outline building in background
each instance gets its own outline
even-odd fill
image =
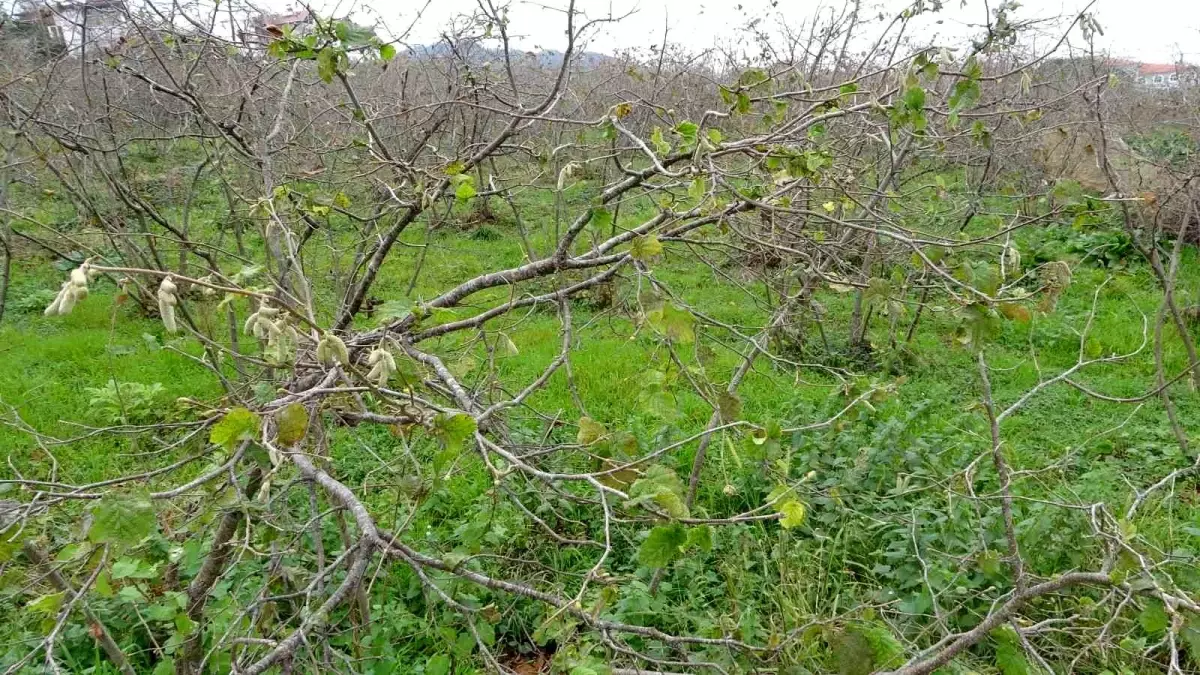
[[[1150,88],[1161,89],[1173,89],[1183,86],[1194,86],[1198,80],[1198,71],[1196,66],[1182,63],[1176,64],[1163,64],[1141,63],[1137,67],[1136,80],[1137,84]]]
[[[277,14],[260,14],[252,18],[246,30],[240,32],[240,37],[244,46],[254,49],[265,49],[272,41],[282,37],[285,28],[290,28],[295,32],[302,32],[312,27],[313,19],[307,9],[298,11],[289,11]]]
[[[33,38],[43,51],[51,52],[74,51],[82,47],[104,49],[114,47],[127,34],[128,16],[125,0],[77,0],[62,2],[28,0],[19,4],[14,18]]]

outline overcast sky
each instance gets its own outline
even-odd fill
[[[696,49],[739,41],[738,28],[756,16],[770,23],[783,19],[795,24],[816,12],[841,11],[843,0],[577,0],[577,5],[591,18],[634,12],[619,23],[605,27],[594,33],[588,49],[604,52],[648,46],[661,42],[664,25],[669,29],[668,41],[682,43]],[[1151,62],[1172,62],[1182,56],[1188,61],[1200,61],[1200,0],[1097,0],[1092,8],[1105,32],[1099,43],[1113,54]],[[525,48],[561,48],[563,41],[563,10],[567,0],[512,0],[510,14],[513,31],[521,36],[520,45]],[[977,33],[986,19],[985,0],[945,0],[945,9],[914,26],[912,35],[944,37],[946,42]],[[326,0],[315,4],[323,13],[373,15],[394,30],[410,24],[425,0]],[[476,0],[431,0],[409,41],[415,43],[431,42],[453,16],[476,9]],[[1087,0],[1024,0],[1016,13],[1017,18],[1073,16],[1087,5]],[[875,15],[880,11],[890,17],[908,3],[901,0],[863,0],[863,15]],[[258,0],[279,10],[288,5],[288,0]],[[1072,38],[1081,44],[1077,29]],[[1000,0],[989,0],[993,10]],[[1039,40],[1049,45],[1049,37]]]

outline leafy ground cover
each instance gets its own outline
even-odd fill
[[[801,479],[804,493],[784,518],[709,528],[701,524],[621,529],[607,573],[622,584],[599,584],[588,605],[627,623],[770,644],[800,631],[783,649],[797,671],[863,672],[900,664],[906,653],[899,636],[939,623],[948,605],[962,630],[989,609],[972,592],[1007,583],[998,514],[981,519],[969,491],[995,492],[995,478],[968,479],[962,470],[984,459],[990,448],[975,346],[964,344],[963,318],[953,307],[929,306],[909,337],[912,309],[871,323],[868,354],[849,349],[848,295],[831,286],[816,294],[829,320],[787,348],[795,363],[759,361],[731,405],[762,433],[720,432],[714,439],[693,516],[747,512],[775,499],[776,486]],[[12,471],[43,473],[52,465],[64,482],[83,483],[159,461],[165,451],[140,434],[98,436],[63,446],[53,439],[88,435],[79,418],[101,425],[185,422],[205,413],[199,402],[221,394],[220,384],[196,363],[198,345],[171,336],[105,281],[69,317],[49,319],[40,314],[65,267],[31,248],[15,265],[10,315],[0,327],[0,396],[9,422],[0,433]],[[1164,410],[1153,398],[1134,403],[1099,401],[1061,383],[1040,391],[1004,424],[1004,449],[1014,469],[1018,531],[1031,570],[1048,575],[1083,564],[1100,544],[1079,538],[1089,514],[1054,504],[1106,502],[1118,513],[1150,482],[1192,461],[1171,437]],[[1137,352],[1120,364],[1090,366],[1078,380],[1111,397],[1136,397],[1153,388],[1155,369],[1150,328],[1162,298],[1152,274],[1103,218],[1062,219],[1018,233],[1015,244],[1029,260],[1066,260],[1073,276],[1054,306],[987,324],[993,396],[1002,409],[1085,356]],[[684,382],[691,372],[722,382],[741,360],[734,350],[689,349],[673,360],[639,316],[639,277],[623,279],[574,302],[578,347],[571,356],[578,402],[561,370],[530,401],[542,414],[513,417],[513,438],[573,440],[621,432],[642,446],[677,442],[705,424],[713,408]],[[534,580],[550,568],[584,574],[594,561],[585,550],[560,546],[497,493],[478,458],[445,455],[431,439],[388,429],[341,426],[332,433],[331,457],[341,480],[360,487],[375,512],[406,512],[415,545],[459,564],[500,567]],[[459,614],[431,600],[410,568],[382,570],[373,581],[369,613],[368,633],[336,637],[361,672],[465,672],[478,667],[474,638]],[[379,307],[356,321],[366,327],[407,311],[425,296],[485,271],[518,265],[525,256],[516,223],[500,213],[481,223],[463,206],[448,225],[411,227],[375,287]],[[173,596],[155,589],[167,561],[199,566],[202,543],[185,535],[202,525],[181,511],[160,514],[164,529],[149,549],[119,560],[94,608],[117,633],[139,636],[126,652],[143,657],[186,632]],[[575,637],[571,618],[446,577],[438,582],[483,609],[475,629],[512,665],[551,659],[581,674],[604,668],[599,645]],[[489,369],[531,381],[559,351],[559,323],[551,311],[538,310],[489,324],[501,337],[459,336],[439,348],[459,355],[450,367],[467,383]],[[651,273],[671,291],[726,325],[754,327],[767,317],[740,289],[743,261],[699,266],[681,244],[669,243]],[[1125,525],[1166,554],[1178,583],[1199,590],[1200,498],[1193,479],[1173,486]],[[1116,622],[1121,648],[1087,666],[1095,672],[1150,672],[1156,666],[1143,656],[1168,628],[1162,605],[1139,599],[1136,611]],[[984,645],[954,660],[958,671],[1018,673],[1035,671],[1013,633],[999,628]],[[0,634],[16,659],[20,639],[37,636],[53,614],[17,589],[2,596],[14,619]],[[543,251],[550,245],[556,203],[534,192],[520,198],[530,245]],[[63,634],[73,671],[108,669],[81,623]],[[563,537],[595,536],[600,525],[564,495],[556,506],[554,529]],[[217,613],[234,623],[241,580],[236,572],[213,589]],[[1200,276],[1196,250],[1187,248],[1180,269],[1181,304],[1194,304]],[[61,227],[73,217],[52,196],[26,195],[38,219]],[[697,444],[685,442],[662,458],[675,481],[689,471]],[[1186,356],[1168,323],[1165,356],[1168,374],[1186,369]],[[1192,391],[1175,399],[1181,420],[1199,419],[1198,399]],[[586,205],[590,188],[584,182],[566,193],[568,204]],[[201,227],[219,227],[220,213],[202,200]],[[340,244],[335,230],[316,254],[332,256]],[[1073,606],[1040,609],[1087,614],[1086,594]],[[667,658],[671,648],[644,640],[638,647]],[[1185,632],[1200,664],[1200,626]],[[828,428],[799,428],[845,411]],[[882,619],[882,608],[912,619],[908,624]],[[478,307],[505,297],[498,288],[478,299]],[[433,320],[443,322],[471,315],[466,307]],[[595,459],[581,454],[576,469],[593,469]],[[341,535],[331,522],[321,536],[335,542]],[[1048,654],[1056,662],[1072,658],[1065,650]],[[625,215],[632,223],[640,205],[631,203]],[[936,203],[923,216],[936,222]]]

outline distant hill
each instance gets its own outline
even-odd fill
[[[530,51],[513,49],[510,54],[514,60],[527,63],[531,61],[541,67],[556,68],[561,66],[565,53],[559,50],[544,50]],[[503,61],[503,50],[468,43],[464,48],[463,44],[458,45],[459,50],[467,49],[467,60],[476,63]],[[442,58],[450,55],[452,51],[450,46],[443,41],[428,45],[413,45],[408,50],[409,54],[415,58]],[[601,53],[584,51],[574,54],[573,61],[577,66],[585,68],[594,68],[616,60],[614,57]]]

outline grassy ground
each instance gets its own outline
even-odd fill
[[[858,408],[832,430],[793,435],[765,469],[735,435],[719,439],[708,463],[699,510],[718,516],[757,506],[776,481],[817,471],[811,486],[809,524],[801,531],[781,533],[773,523],[722,529],[714,551],[679,562],[656,597],[646,592],[650,572],[633,562],[637,535],[623,532],[610,572],[629,584],[612,608],[623,620],[652,621],[676,630],[710,633],[733,624],[751,641],[764,641],[815,617],[830,616],[864,601],[892,602],[911,615],[929,614],[931,601],[911,550],[914,522],[923,545],[944,552],[931,581],[940,590],[991,584],[991,571],[953,565],[954,557],[973,550],[978,532],[999,549],[994,514],[977,523],[972,505],[937,481],[958,471],[987,447],[975,353],[956,342],[951,311],[928,311],[907,350],[888,351],[886,321],[875,321],[870,335],[891,366],[873,369],[841,361],[862,373],[855,383],[892,384],[895,394],[871,408]],[[68,318],[43,318],[38,290],[56,288],[64,272],[32,251],[16,262],[10,312],[0,330],[0,401],[27,424],[54,437],[83,434],[77,423],[104,424],[95,389],[111,381],[161,385],[165,420],[183,419],[176,398],[212,399],[222,390],[188,355],[199,354],[194,344],[166,339],[159,323],[114,302],[115,288],[104,283]],[[1190,461],[1176,448],[1157,398],[1140,405],[1098,402],[1064,385],[1037,394],[1002,430],[1013,468],[1023,472],[1017,491],[1041,500],[1106,501],[1118,512],[1137,488]],[[1083,349],[1089,356],[1137,350],[1161,298],[1150,272],[1132,257],[1101,266],[1091,257],[1077,264],[1073,279],[1054,311],[1025,321],[1006,321],[986,351],[998,404],[1008,405],[1044,378],[1074,364],[1094,299],[1096,316]],[[646,445],[696,432],[712,412],[700,397],[677,385],[673,415],[649,414],[645,398],[655,393],[647,374],[668,361],[658,342],[630,321],[630,312],[605,309],[586,299],[575,306],[578,347],[571,360],[587,414],[613,428],[631,431]],[[486,547],[565,569],[587,568],[589,556],[552,546],[510,507],[491,508],[490,480],[466,458],[456,467],[454,484],[420,501],[412,530],[420,548],[471,555]],[[485,271],[519,264],[524,256],[513,222],[503,218],[480,227],[412,228],[383,271],[374,294],[384,302],[403,298],[424,244],[430,244],[410,300],[418,300]],[[370,647],[373,672],[407,672],[455,645],[454,616],[423,604],[411,575],[401,571],[381,578]],[[96,437],[61,447],[0,426],[0,446],[19,470],[43,477],[55,462],[62,481],[85,482],[161,462],[146,438]],[[847,401],[843,388],[819,367],[779,368],[763,360],[740,389],[746,420],[795,426],[822,419]],[[673,248],[653,270],[682,298],[724,321],[753,327],[764,314],[724,277]],[[1078,538],[1081,517],[1032,500],[1017,505],[1032,569],[1049,575],[1096,553]],[[1200,505],[1194,482],[1180,486],[1179,499],[1150,503],[1136,522],[1141,532],[1179,561],[1182,581],[1200,589],[1196,572],[1185,569],[1200,548]],[[489,324],[509,337],[520,354],[499,359],[496,369],[509,382],[529,381],[559,350],[559,324],[553,312],[534,312]],[[405,451],[407,442],[382,430],[337,430],[332,453],[339,476],[351,484],[394,483],[378,473],[378,457],[391,459]],[[1124,364],[1091,367],[1078,379],[1111,396],[1136,396],[1154,387],[1154,362],[1149,344]],[[535,607],[521,604],[507,608],[495,631],[506,650],[521,651],[548,629]],[[1019,235],[1021,250],[1085,259],[1068,249],[1087,237],[1062,223]],[[434,345],[470,383],[484,371],[484,348],[456,336]],[[572,423],[579,415],[561,371],[530,402],[545,414]],[[535,248],[547,249],[553,202],[529,198],[524,217]],[[836,349],[845,346],[847,296],[825,289],[817,299],[829,308],[826,327]],[[739,357],[718,347],[709,358],[685,353],[688,364],[723,383]],[[798,664],[839,658],[835,639],[802,642],[789,655]],[[1188,248],[1181,269],[1182,304],[1195,302],[1200,275],[1196,251]],[[1185,426],[1200,414],[1200,400],[1183,383],[1173,388]],[[1168,375],[1185,366],[1181,344],[1168,327]],[[514,430],[534,437],[544,432],[544,419],[518,415]],[[406,498],[381,489],[367,494],[378,509],[394,508]],[[314,242],[315,267],[330,263],[337,238]],[[60,224],[70,216],[50,198],[37,217]],[[689,444],[666,460],[685,475],[695,448]],[[568,206],[587,204],[586,188],[569,194]],[[505,297],[499,288],[477,299],[479,306]],[[637,288],[618,286],[617,299],[632,300]],[[824,358],[812,343],[797,359]],[[1130,623],[1131,640],[1155,637]],[[621,223],[633,222],[638,208],[631,204]],[[412,450],[425,459],[432,449],[417,445]],[[573,439],[573,426],[552,432]],[[986,650],[969,657],[991,662]]]

